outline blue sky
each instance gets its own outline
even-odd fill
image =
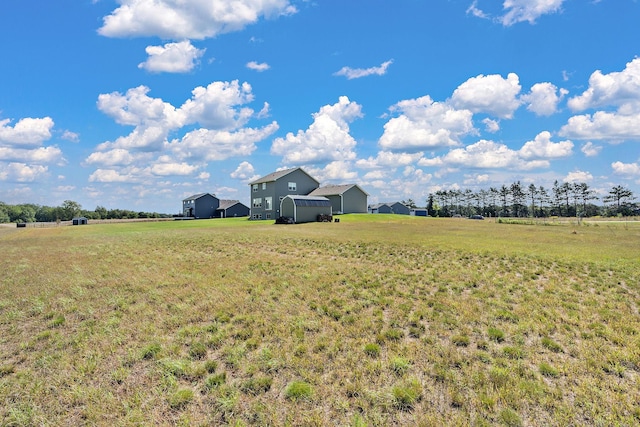
[[[551,187],[554,181],[586,182],[601,195],[620,184],[640,195],[640,3],[636,0],[349,0],[116,0],[9,0],[0,6],[0,38],[4,50],[0,68],[0,201],[11,204],[28,203],[57,206],[65,200],[76,200],[86,209],[104,207],[168,213],[179,213],[183,197],[207,191],[223,199],[238,199],[249,205],[249,181],[282,168],[301,166],[324,184],[357,183],[370,194],[370,203],[411,199],[424,206],[428,193],[448,189],[486,189],[518,181]]]

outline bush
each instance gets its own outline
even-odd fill
[[[293,381],[288,384],[285,390],[285,398],[292,400],[303,400],[310,399],[313,393],[313,389],[311,385],[303,381]]]

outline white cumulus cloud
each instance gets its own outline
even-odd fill
[[[637,163],[625,163],[618,161],[611,163],[614,174],[627,176],[632,177],[636,177],[634,176],[640,177],[640,164],[636,162]]]
[[[260,177],[256,175],[255,170],[252,164],[246,161],[242,161],[238,166],[230,175],[232,178],[237,179],[244,181],[247,181],[259,178]]]
[[[0,181],[9,182],[25,183],[34,182],[43,178],[48,174],[48,167],[43,165],[30,165],[25,163],[15,162],[10,162],[12,163],[4,164],[0,163]]]
[[[551,142],[551,134],[547,131],[543,131],[537,135],[533,141],[526,142],[519,152],[520,156],[524,159],[556,159],[570,156],[572,154],[573,144],[571,141],[562,141],[557,143]]]
[[[163,46],[148,46],[145,51],[149,56],[145,62],[139,64],[138,67],[151,72],[183,73],[191,71],[198,63],[199,59],[205,53],[205,49],[196,49],[188,40],[175,43],[168,43]]]
[[[287,0],[159,0],[117,0],[120,6],[103,19],[103,25],[98,31],[102,36],[112,37],[155,36],[165,39],[176,40],[209,38],[221,34],[240,30],[264,17],[268,18],[296,13],[297,9]]]
[[[546,82],[544,83],[538,83],[532,86],[530,93],[521,96],[522,101],[528,104],[527,109],[539,116],[549,116],[557,112],[558,104],[568,92],[566,89],[559,89],[551,83]]]
[[[582,111],[587,109],[611,106],[618,107],[621,114],[635,114],[640,113],[640,58],[636,58],[628,63],[623,71],[604,74],[599,70],[595,71],[589,78],[589,87],[580,95],[573,97],[568,100],[568,106],[575,111]]]
[[[9,126],[12,120],[8,119],[0,120],[0,145],[9,145],[36,146],[40,145],[51,138],[51,130],[55,124],[49,116],[43,118],[25,118],[21,119],[13,126]]]
[[[277,122],[273,122],[269,125],[259,129],[249,128],[244,128],[235,132],[221,131],[205,129],[198,129],[187,133],[180,141],[176,140],[171,142],[168,146],[169,150],[174,153],[177,158],[182,159],[188,159],[196,161],[214,161],[225,160],[232,157],[239,156],[249,156],[256,148],[256,142],[263,140],[275,132],[278,128]]]
[[[452,149],[445,155],[438,158],[428,159],[421,159],[418,165],[429,166],[470,167],[470,168],[491,169],[526,170],[549,167],[549,160],[533,159],[534,160],[523,159],[518,151],[513,150],[503,144],[487,140],[481,140],[463,148]]]
[[[624,71],[604,74],[600,70],[594,72],[589,79],[589,87],[583,93],[568,100],[568,106],[575,111],[581,111],[591,109],[599,109],[593,113],[573,116],[568,121],[560,130],[561,135],[577,139],[604,140],[613,143],[617,143],[627,140],[640,140],[640,57],[626,64]]]
[[[419,98],[401,101],[390,108],[391,113],[400,112],[399,116],[390,119],[384,126],[384,132],[379,141],[379,145],[385,150],[410,150],[415,151],[423,149],[438,148],[456,146],[461,144],[460,138],[465,135],[475,133],[472,120],[473,113],[467,109],[458,110],[444,103],[434,102],[428,95]]]
[[[480,75],[471,78],[463,83],[454,91],[450,101],[451,105],[457,108],[470,110],[475,113],[487,113],[499,118],[511,118],[514,112],[520,105],[520,101],[518,98],[521,88],[518,75],[514,73],[509,73],[506,79],[499,75]]]
[[[594,157],[598,155],[602,149],[602,146],[598,146],[589,141],[585,143],[581,146],[581,150],[585,156],[590,157]]]
[[[575,183],[590,182],[593,180],[593,175],[589,172],[577,170],[576,171],[570,172],[567,175],[563,180],[563,182]]]
[[[361,106],[355,102],[350,101],[347,96],[341,96],[336,104],[323,106],[318,112],[313,114],[313,123],[305,130],[300,130],[295,134],[290,132],[283,138],[276,138],[273,142],[270,153],[282,156],[285,163],[300,164],[319,162],[327,162],[343,160],[353,160],[356,156],[354,149],[356,145],[356,141],[350,134],[349,124],[358,118],[362,117]]]

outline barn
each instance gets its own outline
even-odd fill
[[[325,197],[317,196],[288,195],[282,199],[280,207],[281,216],[293,218],[294,223],[316,222],[319,215],[332,215],[332,205],[330,200]]]

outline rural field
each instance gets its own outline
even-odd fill
[[[640,222],[591,222],[538,225],[380,215],[344,215],[339,222],[275,226],[272,221],[238,219],[111,224],[48,228],[0,228],[0,426],[52,425],[163,425],[366,426],[505,425],[509,426],[628,425],[640,424]]]

